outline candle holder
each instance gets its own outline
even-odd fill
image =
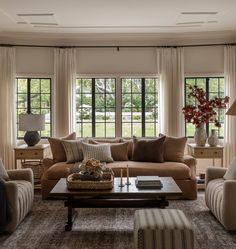
[[[127,185],[131,185],[131,182],[129,180],[129,168],[127,163],[126,173],[127,179],[127,180],[125,184]]]
[[[120,182],[119,187],[121,187],[121,188],[125,186],[123,183],[123,170],[121,167],[120,174]]]

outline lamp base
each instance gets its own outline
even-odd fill
[[[40,140],[40,138],[41,138],[39,133],[37,132],[39,131],[27,131],[24,136],[24,140],[27,145],[29,146],[33,146],[37,144]]]

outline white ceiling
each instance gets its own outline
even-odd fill
[[[236,32],[236,0],[136,0],[42,0],[38,1],[34,0],[0,0],[0,36],[6,34],[35,33],[52,35],[65,34],[69,35],[80,34],[153,34],[174,33],[172,34],[203,32]]]

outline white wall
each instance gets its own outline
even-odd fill
[[[117,48],[100,48],[98,49],[93,48],[89,49],[77,49],[77,73],[82,74],[156,74],[156,57],[155,48],[120,48],[120,52],[115,49]],[[214,47],[193,47],[184,49],[185,69],[185,75],[223,75],[223,46],[216,46]],[[16,47],[16,70],[19,75],[27,74],[40,75],[53,75],[53,48]]]

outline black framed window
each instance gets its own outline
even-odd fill
[[[76,81],[76,132],[79,137],[115,137],[115,125],[116,103],[115,99],[116,87],[116,78],[78,78]]]
[[[121,78],[122,88],[122,137],[130,137],[134,136],[143,137],[154,137],[157,135],[158,115],[158,78]]]
[[[207,99],[211,99],[215,97],[225,97],[224,92],[224,78],[222,77],[186,77],[185,80],[185,104],[196,104],[196,100],[191,97],[189,99],[188,95],[189,91],[190,91],[189,86],[193,86],[195,85],[202,88],[206,93],[206,97]],[[213,123],[206,124],[206,131],[209,136],[211,129],[218,129],[218,137],[223,138],[224,134],[224,110],[216,110],[217,112],[217,117],[219,121],[221,124],[221,128],[217,128]],[[186,122],[185,129],[185,133],[187,137],[194,137],[195,127],[193,124]]]
[[[19,131],[19,126],[18,122],[19,120],[19,114],[31,113],[34,114],[45,114],[45,130],[40,132],[41,138],[45,138],[50,137],[52,133],[51,114],[51,78],[16,78],[17,90],[17,138],[20,139],[24,137],[24,131]]]

